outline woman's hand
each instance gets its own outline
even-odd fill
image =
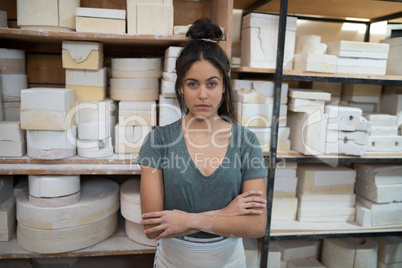
[[[220,210],[219,215],[222,216],[235,216],[250,215],[255,214],[257,215],[262,214],[262,210],[257,209],[266,207],[266,199],[260,197],[263,193],[262,191],[250,190],[239,195],[234,199],[224,208]]]
[[[160,233],[155,239],[156,240],[166,237],[171,236],[175,236],[175,234],[183,233],[187,232],[194,233],[194,230],[191,230],[190,226],[191,218],[191,214],[189,213],[178,210],[166,210],[164,211],[152,212],[146,213],[142,215],[142,220],[139,224],[148,225],[157,225],[144,231],[145,234]]]

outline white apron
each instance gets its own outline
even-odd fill
[[[241,238],[231,238],[221,237],[205,239],[195,238],[184,236],[182,237],[161,239],[158,244],[154,262],[154,268],[185,268],[189,267],[210,268],[246,268],[246,263],[243,243]]]

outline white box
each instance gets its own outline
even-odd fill
[[[142,34],[165,35],[173,35],[173,17],[174,17],[172,5],[137,5],[137,34]]]
[[[302,89],[290,88],[288,93],[289,97],[296,99],[301,99],[318,100],[329,101],[331,97],[331,94],[329,93],[317,90],[310,90]]]
[[[276,68],[277,41],[279,20],[279,16],[275,15],[265,14],[251,13],[243,17],[241,49],[241,61],[243,66],[246,66],[258,68]],[[293,58],[295,47],[295,37],[297,17],[287,17],[287,28],[285,33],[286,37],[285,38],[284,69],[292,69]]]
[[[112,58],[111,62],[112,76],[114,78],[160,78],[162,73],[162,58]]]
[[[367,150],[371,152],[402,152],[402,136],[369,136],[368,139]]]
[[[77,114],[77,123],[97,123],[102,122],[109,121],[111,116],[115,116],[116,107],[116,103],[108,98],[107,100],[103,101],[93,101],[89,102],[83,101],[78,101],[76,106]]]
[[[256,103],[273,104],[274,100],[273,96],[274,94],[274,83],[269,81],[260,81],[244,80],[232,79],[233,101],[237,102],[250,103]],[[287,83],[282,83],[281,92],[281,104],[287,104],[288,85]]]
[[[379,41],[382,43],[386,43],[389,44],[389,54],[387,62],[387,70],[386,74],[389,75],[402,75],[402,52],[401,54],[402,48],[402,41],[401,43],[402,38],[398,37],[400,38],[393,38]]]
[[[112,9],[98,8],[92,8],[76,7],[76,31],[79,32],[109,33],[126,33],[126,20],[125,22],[126,14],[125,10]]]
[[[70,69],[75,69],[98,70],[103,68],[103,44],[99,42],[92,42],[70,41],[63,41],[62,46],[62,60],[63,68]]]
[[[27,80],[27,75],[25,74],[8,74],[4,73],[4,74],[0,73],[0,89],[2,89],[1,95],[2,97],[2,101],[13,101],[17,102],[21,101],[20,95],[21,95],[20,91],[27,88],[28,87]]]
[[[303,194],[299,192],[297,194],[298,201],[299,199],[298,206],[300,208],[317,208],[350,207],[354,207],[356,200],[356,194]]]
[[[402,167],[397,165],[375,164],[356,164],[355,167],[357,179],[373,185],[383,185],[398,184],[402,184]]]
[[[335,168],[331,167],[327,167],[322,165],[298,165],[297,174],[298,180],[298,184],[297,189],[300,193],[307,194],[352,194],[354,190],[354,184],[356,180],[356,171],[350,168],[342,166],[339,166]]]
[[[286,240],[282,241],[278,241],[278,245],[280,249],[281,253],[281,260],[286,262],[293,259],[307,258],[314,257],[312,258],[316,258],[318,257],[319,247],[319,243],[316,242],[318,241],[304,240]]]
[[[397,136],[398,134],[398,126],[396,125],[394,126],[372,126],[371,125],[370,136]]]
[[[298,199],[296,198],[289,198],[275,197],[273,198],[272,209],[272,215],[271,219],[274,220],[280,220],[291,221],[296,219],[297,205]]]
[[[294,56],[293,69],[295,70],[311,72],[332,73],[337,73],[338,60],[337,56],[333,55],[321,54],[307,53],[302,54],[295,54]]]
[[[295,53],[299,54],[300,53],[315,53],[312,51],[316,51],[319,46],[321,43],[321,36],[317,35],[304,35],[300,36],[296,36],[296,44]],[[324,54],[324,52],[320,53],[316,53],[319,54]]]
[[[288,110],[294,112],[298,112],[313,113],[317,111],[319,111],[324,112],[325,102],[325,101],[318,100],[300,99],[289,97]]]
[[[114,132],[114,126],[116,122],[116,118],[112,115],[109,120],[105,121],[94,122],[90,122],[78,123],[78,138],[84,140],[88,140],[95,141],[104,140],[112,136]]]
[[[66,71],[66,88],[74,89],[76,92],[76,96],[77,100],[90,101],[103,101],[106,97],[107,75],[107,68],[103,68],[99,70],[90,70],[68,69]]]
[[[378,254],[378,256],[379,260],[385,263],[402,263],[402,237],[394,236],[386,236],[382,237],[375,237],[379,245]]]
[[[304,258],[306,259],[301,259],[289,260],[288,264],[288,268],[324,268],[327,266],[322,265],[317,259],[313,258]]]
[[[64,131],[44,130],[27,130],[27,150],[28,154],[31,158],[40,159],[61,159],[71,157],[76,154],[76,136],[77,130],[74,124],[72,127]]]
[[[116,104],[112,100],[108,99],[104,101],[97,101],[89,102],[79,101],[77,106],[78,118],[78,138],[85,140],[89,140],[96,141],[103,140],[112,136],[114,132],[113,129],[116,122]]]
[[[105,18],[125,20],[126,16],[126,11],[124,10],[116,9],[96,8],[77,7],[76,10],[76,16],[81,17]]]
[[[120,125],[128,126],[141,125],[156,126],[156,102],[132,102],[120,101],[119,104],[119,121],[118,119]]]
[[[75,16],[76,8],[80,6],[80,0],[18,0],[17,9],[17,23],[21,28],[40,29],[50,29],[55,30],[70,31],[75,29]]]
[[[56,175],[44,175],[46,176],[38,175],[28,175],[29,189],[29,195],[36,197],[58,197],[70,195],[76,193],[80,191],[80,176],[78,175],[69,176],[61,175],[60,176]]]
[[[75,122],[75,106],[76,96],[75,91],[71,89],[55,88],[34,88],[30,89],[25,89],[21,91],[21,128],[24,129],[47,130],[65,130],[71,127]]]
[[[354,221],[355,217],[355,211],[356,211],[355,207],[327,207],[319,208],[316,207],[312,208],[298,208],[297,219],[302,222],[343,222]]]
[[[325,152],[326,129],[327,123],[327,115],[318,110],[315,112],[310,114],[308,113],[303,113],[293,112],[289,111],[288,116],[288,125],[290,126],[291,130],[290,134],[291,146],[292,149],[306,155],[317,155],[324,154]]]
[[[2,102],[2,103],[0,106],[2,106],[3,110],[1,113],[0,111],[0,118],[3,111],[3,116],[4,121],[20,121],[20,116],[21,102]]]
[[[159,79],[155,78],[110,78],[110,91],[111,99],[118,101],[157,101],[159,94]]]
[[[368,132],[362,131],[343,131],[331,130],[327,130],[326,142],[330,143],[337,142],[341,140],[345,141],[346,143],[352,141],[357,144],[362,145],[366,145],[368,141]]]
[[[0,141],[0,156],[24,156],[26,152],[26,142],[24,141]]]
[[[161,82],[161,95],[167,98],[176,98],[175,86],[175,82],[171,81],[169,81],[162,79]]]
[[[172,46],[168,47],[165,51],[165,58],[171,57],[175,58],[179,57],[180,54],[183,48],[184,47],[176,46]]]
[[[159,123],[158,121],[159,126],[164,126],[172,123],[180,119],[182,115],[177,99],[167,98],[166,98],[161,95],[159,97],[159,103],[158,107],[159,115]]]
[[[23,141],[25,140],[26,132],[25,130],[20,128],[20,122],[18,121],[4,121],[0,122],[0,141]]]
[[[118,124],[115,127],[115,153],[123,154],[132,153],[138,153],[146,136],[152,129],[150,126],[122,126]]]
[[[264,104],[248,103],[244,103],[234,102],[235,111],[235,115],[237,119],[243,126],[248,127],[270,127],[272,118],[273,106],[272,104]],[[280,105],[279,126],[285,127],[287,118],[286,114],[287,114],[287,105]]]
[[[167,81],[175,82],[177,79],[177,74],[175,73],[166,72],[162,72],[162,78]]]
[[[402,184],[378,185],[370,184],[360,180],[356,184],[356,191],[355,189],[357,195],[363,197],[372,201],[376,203],[380,203],[401,202],[402,200],[402,195],[400,194],[402,190]]]
[[[103,140],[92,141],[84,140],[77,139],[77,154],[82,157],[89,158],[103,158],[108,157],[113,155],[114,151],[112,140],[112,136]]]
[[[357,144],[355,141],[351,140],[339,140],[335,142],[326,142],[325,153],[328,154],[338,154],[353,155],[360,156],[365,154],[367,150],[367,146],[365,145]]]
[[[398,86],[384,86],[384,93],[381,98],[381,101],[380,112],[388,114],[397,115],[398,117],[398,126],[402,124],[402,87]]]
[[[393,115],[385,114],[367,114],[369,115],[365,115],[366,119],[370,122],[372,126],[397,126],[397,116]]]
[[[365,227],[375,226],[379,226],[400,225],[402,222],[402,202],[385,203],[379,204],[358,196],[356,207],[356,221],[360,224]]]
[[[385,44],[365,42],[351,41],[347,41],[341,40],[343,41],[334,41],[327,43],[328,47],[328,54],[336,55],[340,57],[362,58],[381,59],[387,59],[389,50],[389,44]]]
[[[296,190],[298,178],[296,177],[279,177],[276,173],[275,178],[275,180],[273,193],[275,198],[277,197],[288,198],[292,198],[296,197]]]
[[[16,220],[16,200],[14,196],[9,198],[4,202],[5,203],[0,204],[0,241],[8,241],[14,233],[15,232]]]
[[[164,66],[163,71],[166,72],[172,73],[176,73],[175,67],[176,63],[176,59],[178,58],[176,58],[169,57],[164,59]]]
[[[327,128],[332,130],[353,131],[359,130],[364,131],[368,131],[371,125],[366,119],[362,117],[362,110],[358,108],[342,106],[328,105],[325,107],[325,111],[328,116],[328,124]]]

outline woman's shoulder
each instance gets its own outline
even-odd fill
[[[232,122],[233,130],[233,134],[234,136],[242,138],[255,139],[256,137],[255,133],[249,129],[241,125],[240,125],[233,123]]]
[[[167,125],[161,126],[156,126],[150,133],[151,136],[153,136],[158,139],[164,140],[168,140],[173,137],[176,138],[179,133],[180,135],[181,127],[181,119]]]

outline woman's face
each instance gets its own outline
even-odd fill
[[[204,60],[194,62],[183,79],[183,84],[181,91],[184,95],[184,100],[186,105],[189,110],[189,115],[202,118],[212,118],[218,115],[218,109],[222,100],[224,90],[222,76],[219,70],[208,61]]]

